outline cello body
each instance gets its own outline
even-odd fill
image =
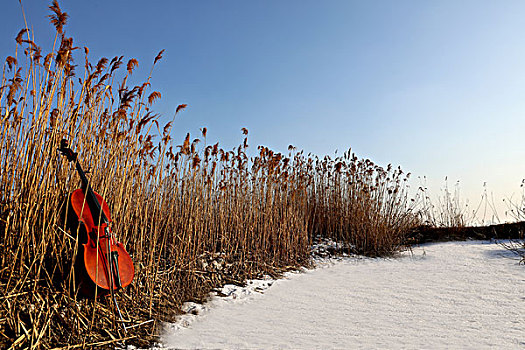
[[[78,188],[70,195],[70,204],[75,216],[71,219],[72,223],[76,221],[83,226],[80,230],[84,231],[80,235],[85,243],[83,243],[81,251],[83,256],[81,269],[83,270],[80,276],[83,284],[82,289],[83,294],[93,294],[95,285],[102,289],[102,294],[104,294],[104,290],[115,290],[126,287],[132,282],[134,275],[134,268],[132,260],[122,243],[118,242],[113,236],[107,234],[110,229],[108,225],[111,221],[109,208],[106,202],[98,193],[94,192],[97,199],[101,205],[102,210],[109,221],[108,223],[96,223],[89,207],[83,190]],[[112,263],[112,259],[108,257],[108,253],[117,261]],[[84,277],[86,273],[89,280]]]

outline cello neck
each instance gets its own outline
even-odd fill
[[[86,194],[89,188],[90,190],[91,188],[89,184],[89,181],[86,176],[86,175],[81,166],[78,160],[75,162],[75,166],[78,173],[81,179],[82,185],[82,189],[83,189]]]
[[[109,221],[105,215],[99,202],[95,194],[90,185],[86,175],[77,158],[75,166],[82,182],[82,189],[84,192],[85,198],[94,220],[95,224],[102,223],[109,223]]]

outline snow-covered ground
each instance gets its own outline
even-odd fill
[[[518,264],[519,258],[493,242],[476,241],[424,245],[395,259],[349,258],[320,262],[318,268],[300,273],[287,274],[282,280],[254,281],[245,288],[226,286],[223,292],[228,297],[212,297],[207,305],[186,304],[189,315],[183,316],[177,324],[167,326],[162,341],[165,347],[176,349],[351,349],[357,348],[382,349],[402,348],[415,349],[447,348],[452,349],[525,349],[525,266]]]

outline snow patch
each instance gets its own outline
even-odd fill
[[[262,279],[248,280],[246,286],[241,286],[230,284],[214,290],[205,304],[201,304],[193,302],[187,302],[182,305],[182,310],[185,314],[178,316],[176,322],[172,323],[165,323],[163,326],[165,333],[174,332],[178,330],[188,328],[196,321],[200,319],[207,314],[210,310],[232,302],[241,303],[251,300],[263,294],[276,281],[269,277]]]
[[[522,314],[525,307],[525,268],[519,265],[519,257],[493,242],[482,241],[429,244],[401,253],[399,258],[375,259],[350,256],[339,259],[317,259],[317,268],[299,273],[287,273],[283,279],[274,281],[270,279],[251,281],[244,287],[228,285],[215,292],[206,305],[184,304],[188,314],[181,316],[177,323],[167,326],[161,342],[170,349],[251,349],[390,348],[466,348],[487,349],[492,348],[525,349],[525,321]]]

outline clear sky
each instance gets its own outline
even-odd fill
[[[176,122],[172,136],[180,142],[188,131],[197,136],[200,127],[207,126],[209,141],[217,140],[228,149],[242,142],[241,127],[249,128],[251,149],[261,144],[284,153],[289,144],[321,156],[352,148],[357,154],[383,165],[393,163],[418,176],[426,176],[431,192],[438,193],[447,175],[451,187],[459,179],[463,198],[468,198],[472,206],[479,201],[485,181],[503,215],[502,198],[521,194],[520,184],[525,175],[525,1],[418,1],[285,0],[271,1],[215,1],[62,0],[60,6],[71,16],[65,32],[74,37],[76,45],[89,47],[91,60],[118,55],[139,59],[138,77],[146,75],[157,52],[166,48],[164,58],[153,74],[152,87],[163,94],[155,109],[168,121],[179,103],[188,103],[188,107]],[[0,60],[13,53],[15,36],[24,24],[18,0],[3,0],[0,27]],[[35,30],[36,42],[48,51],[54,30],[46,17],[51,1],[22,0],[28,20]]]

